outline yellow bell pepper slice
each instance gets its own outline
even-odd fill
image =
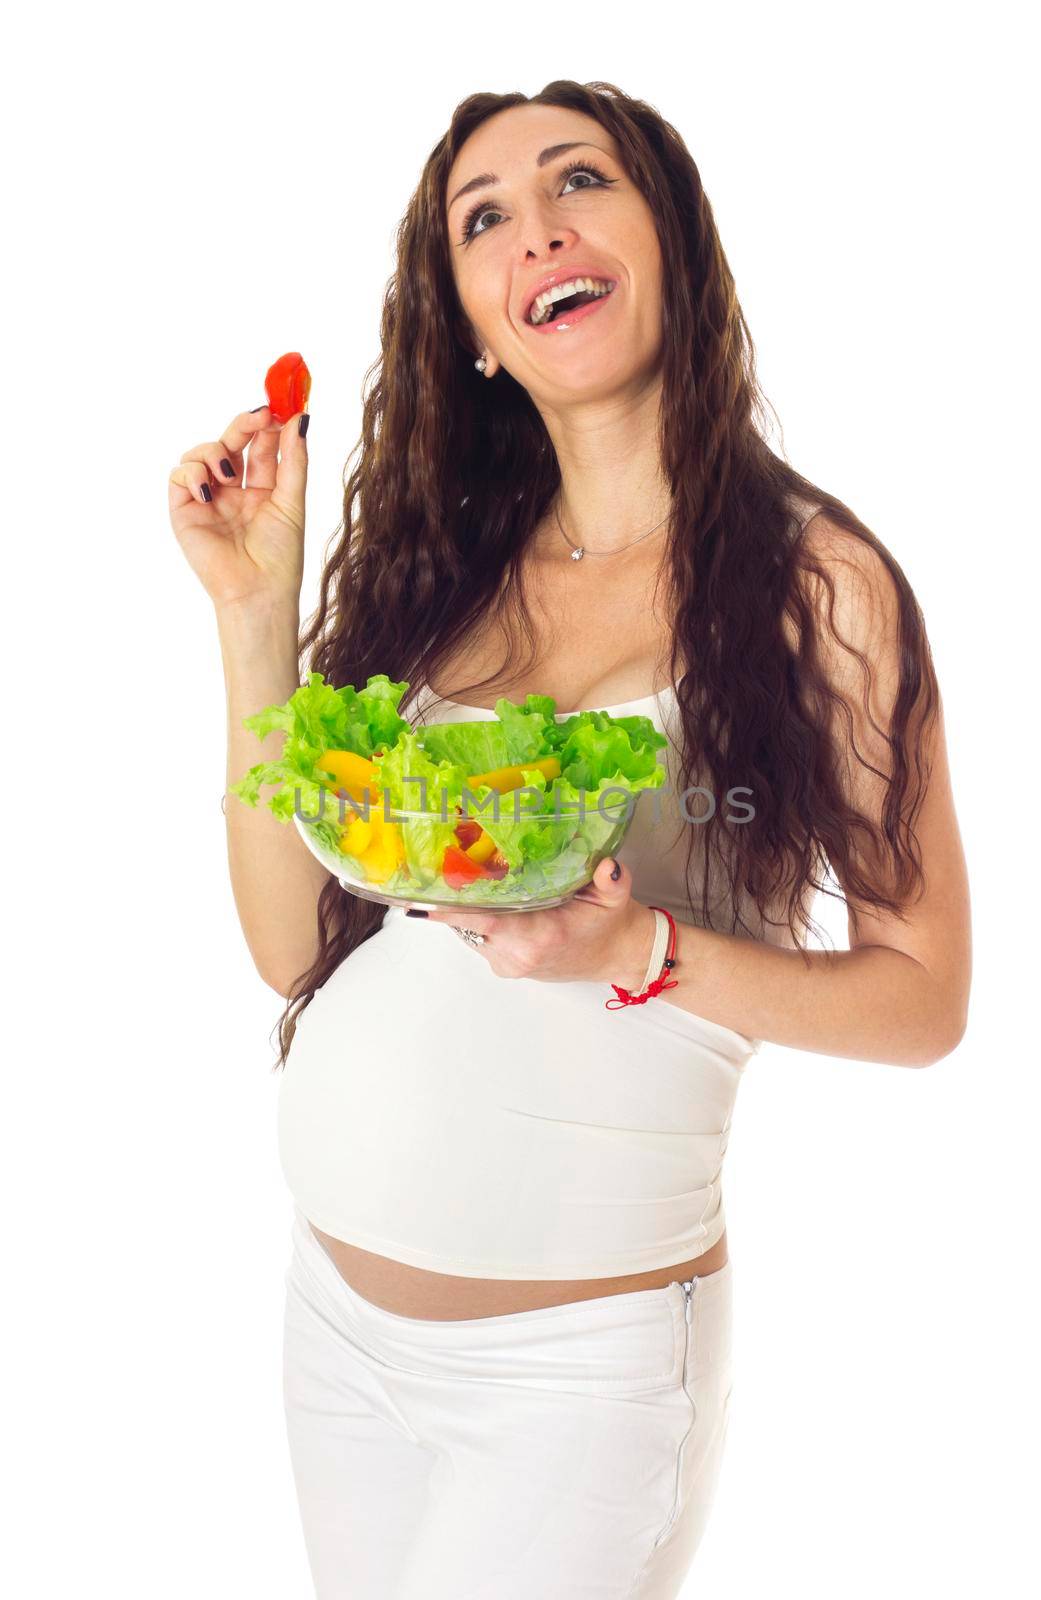
[[[346,824],[339,846],[341,852],[358,858],[362,857],[372,842],[374,830],[371,818],[375,813],[370,813],[370,820],[366,821],[363,817],[355,816]]]
[[[480,836],[464,852],[470,859],[478,863],[482,863],[491,857],[495,852],[497,847],[495,841],[486,831],[482,830]]]
[[[370,839],[368,845],[358,858],[368,881],[377,883],[386,881],[406,859],[401,824],[385,821],[381,801],[378,796],[369,817]]]
[[[466,781],[472,790],[483,784],[501,792],[507,792],[520,787],[523,782],[523,770],[539,769],[549,781],[560,775],[560,762],[558,757],[545,757],[519,765],[513,765],[470,776]]]
[[[325,785],[333,790],[344,788],[352,798],[364,803],[366,790],[371,793],[378,777],[377,768],[372,761],[353,752],[341,750],[325,750],[318,758],[317,767],[332,774],[333,781]]]

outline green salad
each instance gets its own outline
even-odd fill
[[[389,897],[428,896],[485,905],[561,897],[588,880],[597,861],[618,847],[641,791],[663,786],[667,773],[656,757],[668,740],[646,716],[613,717],[602,711],[584,711],[557,721],[552,697],[528,695],[522,704],[500,697],[489,720],[433,723],[413,729],[397,710],[410,685],[375,674],[362,689],[327,685],[321,673],[312,673],[283,706],[269,706],[243,721],[261,740],[277,728],[286,733],[280,760],[255,764],[230,790],[246,804],[257,806],[262,786],[281,786],[264,801],[281,823],[297,818],[330,868]]]

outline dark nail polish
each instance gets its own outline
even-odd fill
[[[420,917],[425,918],[429,915],[428,911],[423,909],[410,908],[406,910],[406,915],[412,917]]]
[[[201,487],[201,492],[203,499],[207,502],[212,502],[212,493],[207,483],[203,483]]]
[[[299,435],[302,437],[306,436],[309,424],[310,416],[308,412],[301,415],[299,423]]]
[[[250,415],[255,413],[265,408],[263,405],[251,409]]]
[[[617,881],[621,874],[621,865],[616,861],[610,875],[613,880]]]
[[[220,466],[226,477],[232,478],[235,474],[234,468],[228,459],[222,458],[220,462]]]

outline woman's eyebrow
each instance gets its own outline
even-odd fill
[[[572,149],[587,145],[592,148],[604,149],[600,146],[586,141],[572,141],[554,145],[546,148],[537,156],[536,165],[540,169],[556,157]],[[502,181],[494,173],[483,173],[470,180],[458,190],[449,203],[448,210],[458,199],[479,188]],[[604,154],[611,155],[605,149]]]

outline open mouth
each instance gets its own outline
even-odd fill
[[[615,287],[614,281],[610,281],[605,288],[587,289],[576,290],[564,297],[554,300],[540,310],[537,301],[533,303],[525,319],[529,326],[538,328],[546,326],[563,313],[573,313],[581,309],[609,298]]]

